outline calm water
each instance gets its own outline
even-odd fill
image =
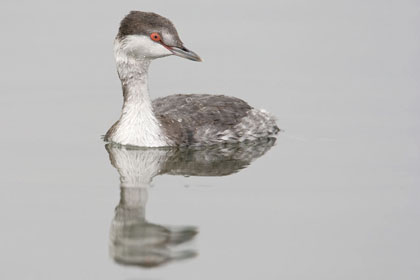
[[[260,1],[254,4],[206,2],[197,13],[190,13],[194,1],[101,3],[40,1],[23,5],[10,1],[2,1],[0,30],[7,42],[1,45],[0,105],[1,149],[0,165],[1,279],[386,279],[420,279],[420,157],[419,4],[409,1],[324,1]],[[151,65],[150,82],[153,97],[182,92],[223,93],[243,98],[256,107],[266,109],[275,115],[283,131],[275,142],[194,150],[127,149],[105,145],[100,137],[118,117],[123,99],[112,56],[112,42],[120,18],[131,8],[155,11],[172,18],[185,44],[205,59],[201,64],[175,58],[160,59]]]

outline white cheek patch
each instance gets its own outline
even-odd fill
[[[128,35],[124,40],[124,50],[128,55],[133,56],[137,58],[153,58],[151,59],[167,56],[173,53],[159,43],[152,41],[149,36],[139,35]]]

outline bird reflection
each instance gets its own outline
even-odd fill
[[[225,176],[237,172],[246,167],[255,159],[261,156],[274,145],[275,139],[270,138],[254,142],[206,147],[158,149],[154,148],[138,148],[109,144],[104,145],[109,154],[111,163],[117,170],[120,176],[120,201],[115,211],[115,215],[111,225],[110,236],[110,254],[117,263],[145,267],[155,267],[173,261],[192,258],[197,255],[191,244],[199,230],[194,226],[171,226],[155,224],[147,221],[145,213],[149,187],[153,178],[158,175],[165,174],[191,176]]]

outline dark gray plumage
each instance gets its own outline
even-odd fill
[[[178,145],[192,145],[198,143],[200,139],[196,139],[197,130],[205,128],[212,128],[218,131],[224,131],[232,128],[240,122],[242,118],[246,116],[249,111],[253,108],[242,100],[237,98],[220,95],[198,94],[178,94],[156,99],[153,102],[153,109],[167,136]]]
[[[172,46],[180,47],[184,46],[180,38],[174,25],[170,20],[155,13],[149,12],[135,11],[131,11],[121,22],[117,38],[121,39],[126,36],[131,35],[142,35],[149,36],[150,34],[155,32],[161,34],[165,33],[172,35],[171,42],[165,41],[165,37],[162,38],[165,43]]]

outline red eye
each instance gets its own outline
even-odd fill
[[[157,42],[161,41],[161,38],[159,34],[157,33],[152,33],[150,36],[152,40]]]

